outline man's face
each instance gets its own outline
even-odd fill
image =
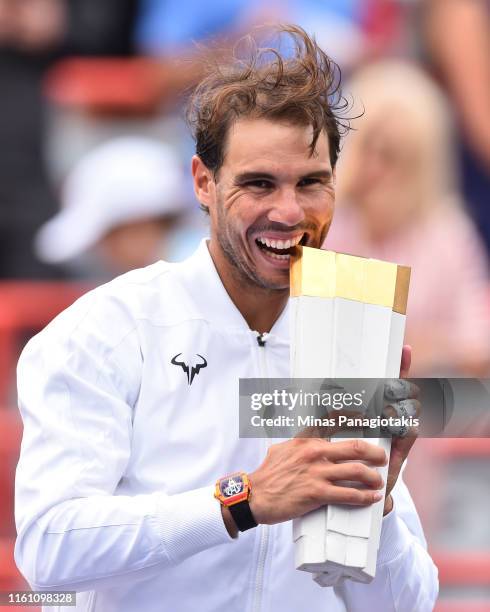
[[[211,239],[214,249],[226,264],[220,273],[230,273],[243,282],[271,290],[283,290],[289,287],[289,259],[297,244],[320,248],[331,222],[334,204],[333,172],[330,161],[328,140],[325,133],[320,134],[314,155],[310,156],[310,144],[312,137],[312,128],[262,119],[241,119],[232,126],[227,138],[224,162],[209,190],[209,197],[205,204],[209,206],[211,225]]]

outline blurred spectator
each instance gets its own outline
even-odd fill
[[[490,0],[425,0],[425,29],[427,48],[433,67],[448,91],[455,105],[463,136],[462,148],[463,186],[465,196],[490,252],[490,48]]]
[[[0,140],[2,147],[0,158],[0,278],[39,278],[59,275],[57,271],[39,262],[32,251],[32,240],[37,227],[57,210],[56,199],[51,190],[44,166],[44,106],[41,90],[42,77],[47,67],[63,53],[95,53],[118,54],[131,52],[131,30],[128,25],[135,13],[135,0],[14,0],[0,0],[0,80],[2,91],[0,99]]]
[[[4,44],[10,45],[22,51],[35,52],[51,48],[59,43],[64,36],[67,23],[66,5],[60,0],[37,0],[33,1],[17,0],[0,0],[0,41]]]
[[[490,4],[487,0],[428,0],[429,6],[427,13],[427,34],[429,48],[432,52],[433,60],[455,102],[469,142],[473,150],[490,174]]]
[[[398,262],[413,267],[408,309],[406,340],[413,346],[412,375],[448,374],[452,373],[481,375],[488,370],[490,332],[486,264],[483,250],[476,232],[460,205],[457,194],[450,133],[450,121],[445,99],[433,82],[417,66],[394,60],[371,65],[359,72],[345,89],[365,113],[352,124],[357,129],[348,136],[338,170],[338,207],[325,247],[333,250]]]
[[[81,159],[68,176],[62,193],[63,209],[40,229],[36,242],[39,257],[44,261],[52,263],[70,262],[78,264],[79,272],[84,269],[84,275],[96,279],[109,278],[134,268],[146,266],[160,258],[175,261],[190,255],[201,237],[201,232],[187,222],[182,183],[183,171],[173,150],[168,146],[147,138],[127,137],[112,140],[98,147]]]

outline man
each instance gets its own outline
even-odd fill
[[[289,376],[289,347],[287,314],[289,253],[299,243],[319,248],[327,232],[333,213],[335,164],[339,147],[339,128],[331,98],[334,83],[332,62],[301,29],[286,28],[297,44],[295,55],[286,61],[253,53],[249,64],[238,61],[207,77],[196,90],[189,110],[198,148],[192,164],[197,199],[210,213],[211,236],[188,261],[172,265],[162,262],[130,273],[82,298],[29,343],[19,363],[19,399],[26,429],[17,476],[17,562],[33,588],[78,590],[78,610],[129,611],[312,611],[431,611],[437,592],[436,570],[426,551],[421,526],[405,485],[396,477],[412,442],[398,441],[393,447],[376,577],[370,585],[347,583],[336,589],[320,589],[307,574],[295,570],[290,519],[331,502],[365,505],[380,500],[381,481],[375,468],[387,460],[380,449],[362,441],[331,443],[321,439],[297,439],[271,445],[262,439],[238,439],[237,384],[239,377]],[[236,471],[251,481],[252,491],[238,513],[218,503],[213,494],[216,480],[226,489],[226,476]],[[366,488],[340,487],[335,482],[346,479],[361,482]]]

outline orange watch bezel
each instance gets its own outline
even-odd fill
[[[218,479],[215,486],[215,492],[214,494],[215,498],[219,500],[221,504],[228,507],[236,504],[248,499],[251,491],[251,484],[247,472],[235,472],[233,473]],[[223,480],[229,480],[236,476],[240,477],[243,484],[243,490],[238,494],[230,496],[225,496],[221,491],[221,484]]]

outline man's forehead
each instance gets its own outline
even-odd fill
[[[287,171],[295,173],[304,173],[331,170],[328,139],[325,132],[320,132],[313,155],[311,151],[311,144],[313,137],[313,130],[311,126],[307,126],[264,119],[251,119],[247,118],[238,120],[230,127],[225,148],[224,166],[228,166],[234,172],[256,171],[276,174]]]

